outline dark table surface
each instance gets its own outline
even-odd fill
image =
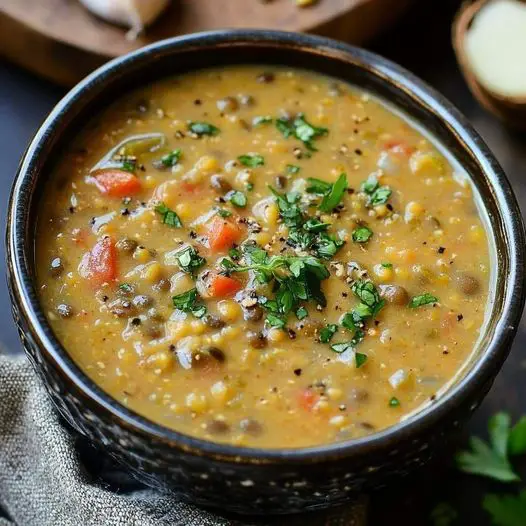
[[[479,106],[466,87],[456,64],[450,42],[450,30],[451,20],[458,3],[453,0],[419,1],[414,9],[387,34],[369,45],[372,49],[401,64],[427,81],[452,101],[467,116],[495,153],[511,181],[524,213],[526,209],[526,136],[511,132]],[[19,159],[32,135],[47,114],[64,93],[63,89],[31,75],[7,63],[0,61],[0,197],[2,220],[4,219],[9,191]],[[438,502],[447,501],[459,511],[461,519],[457,523],[485,525],[491,523],[479,505],[486,492],[513,492],[517,487],[505,487],[479,478],[461,474],[451,466],[446,466],[423,484],[389,491],[377,498],[383,503],[374,524],[413,524],[418,525],[425,524],[430,509]],[[509,411],[515,419],[526,411],[526,357],[523,351],[526,341],[526,325],[523,318],[510,356],[487,398],[468,426],[466,433],[485,435],[488,417],[500,410]],[[20,347],[15,328],[10,318],[10,308],[5,279],[0,281],[0,311],[5,314],[0,320],[0,342],[11,351],[18,351]],[[517,468],[526,479],[526,462]],[[3,253],[0,262],[0,272],[5,273]]]

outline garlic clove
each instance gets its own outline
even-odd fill
[[[476,0],[463,4],[456,17],[453,26],[453,44],[460,68],[473,94],[481,104],[505,122],[515,127],[526,129],[526,63],[523,58],[526,51],[526,4],[520,0]]]
[[[169,4],[171,0],[79,0],[85,7],[94,14],[111,23],[124,26],[130,28],[130,36],[135,37],[148,25],[154,21]]]

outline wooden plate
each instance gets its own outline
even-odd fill
[[[267,4],[259,0],[173,0],[173,4],[144,35],[133,41],[126,39],[126,30],[106,23],[92,15],[76,0],[2,0],[0,7],[0,53],[22,66],[66,86],[73,85],[91,71],[107,60],[163,38],[198,31],[225,28],[268,28],[284,30],[314,32],[356,43],[362,43],[378,33],[396,19],[412,0],[320,0],[313,6],[306,8],[298,8],[293,0],[273,0]]]

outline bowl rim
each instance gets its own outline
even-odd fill
[[[401,441],[415,437],[424,427],[428,428],[443,418],[471,394],[484,386],[500,368],[508,353],[522,313],[525,295],[524,271],[525,237],[521,213],[510,184],[497,161],[484,142],[462,114],[442,95],[404,68],[372,52],[324,37],[288,32],[268,30],[237,29],[200,32],[163,40],[112,60],[94,71],[67,93],[55,107],[36,133],[22,159],[10,196],[6,234],[7,262],[12,292],[32,334],[40,348],[62,373],[89,399],[130,430],[144,436],[155,439],[181,451],[212,457],[217,460],[256,464],[316,462],[353,456],[359,456],[394,446]],[[37,178],[37,161],[42,149],[71,107],[96,85],[115,78],[139,61],[151,55],[169,55],[195,47],[206,49],[220,45],[244,45],[281,46],[309,53],[331,53],[333,57],[344,56],[346,60],[369,70],[406,93],[415,101],[445,122],[477,160],[479,167],[492,191],[508,241],[509,265],[506,292],[502,305],[502,317],[496,325],[493,336],[462,378],[431,404],[395,425],[361,438],[302,448],[257,448],[212,442],[185,434],[155,423],[123,405],[104,391],[80,369],[54,335],[40,307],[26,254],[25,226],[29,212],[26,205],[34,182]]]

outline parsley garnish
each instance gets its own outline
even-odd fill
[[[193,275],[197,269],[204,265],[206,262],[205,258],[201,257],[193,246],[189,246],[174,255],[182,271]]]
[[[279,328],[283,328],[285,325],[285,320],[282,318],[278,316],[271,313],[268,313],[266,317],[266,321],[270,327]]]
[[[390,269],[393,268],[393,264],[388,262],[382,262],[381,265],[382,267]]]
[[[214,136],[220,133],[220,129],[210,123],[202,122],[190,122],[188,125],[189,130],[196,135],[200,137],[205,135],[210,136]]]
[[[355,360],[356,368],[359,368],[363,366],[366,362],[368,357],[366,354],[357,352],[355,354]]]
[[[300,170],[300,167],[296,165],[288,164],[286,167],[286,169],[287,173],[293,175],[297,174]]]
[[[372,207],[382,204],[385,204],[388,200],[392,193],[391,189],[387,186],[380,186],[376,177],[374,174],[371,174],[366,181],[363,182],[361,186],[362,191],[368,195],[368,199],[367,206]]]
[[[232,190],[225,195],[225,199],[230,202],[235,206],[239,208],[243,208],[246,207],[247,203],[247,198],[245,194],[239,191]]]
[[[317,138],[328,134],[328,129],[326,128],[313,126],[307,121],[302,113],[300,113],[293,119],[280,118],[276,120],[276,126],[286,139],[293,136],[303,142],[307,149],[311,151],[318,151],[313,145],[313,140]]]
[[[136,169],[136,159],[124,158],[121,162],[121,166],[122,170],[134,173]]]
[[[400,402],[399,399],[393,396],[389,401],[389,406],[392,407],[398,407],[400,406]]]
[[[262,166],[265,164],[263,156],[256,154],[244,154],[246,155],[241,155],[237,157],[238,161],[245,166],[250,167],[257,167]]]
[[[526,436],[524,432],[525,423],[522,419],[513,429],[510,425],[511,421],[509,414],[503,413],[498,413],[489,420],[488,427],[490,440],[489,444],[474,435],[470,440],[471,451],[461,451],[456,457],[457,465],[462,471],[487,477],[504,482],[518,482],[519,478],[513,470],[509,460],[509,454],[513,451],[518,454],[526,451]],[[513,443],[513,450],[509,447]]]
[[[126,283],[121,283],[118,288],[122,291],[127,294],[130,294],[134,292],[134,290],[133,286],[129,283],[124,282]]]
[[[296,318],[297,316],[298,320],[301,320],[307,317],[308,316],[308,312],[306,308],[302,306],[296,310]]]
[[[216,212],[220,217],[226,218],[231,216],[232,214],[232,212],[228,210],[220,208],[218,208],[217,207]]]
[[[356,296],[371,310],[371,315],[374,316],[382,309],[385,304],[384,300],[380,298],[379,294],[373,282],[369,281],[360,280],[353,283],[351,289]]]
[[[271,123],[273,119],[269,116],[255,116],[252,121],[252,125],[255,127],[261,125]]]
[[[163,218],[163,223],[168,225],[172,227],[176,227],[178,228],[183,226],[181,221],[177,213],[168,207],[162,202],[155,207],[155,211],[160,214]]]
[[[332,338],[337,331],[339,327],[335,324],[327,324],[325,327],[320,330],[319,338],[321,343],[328,343]]]
[[[319,209],[324,212],[331,212],[340,202],[347,188],[347,178],[345,173],[342,173],[334,184],[329,183],[315,178],[308,178],[309,186],[305,189],[309,193],[313,193],[323,195],[323,199],[319,206]]]
[[[417,308],[425,305],[438,303],[439,302],[438,298],[428,293],[425,293],[414,297],[410,300],[409,305],[410,308]]]
[[[182,149],[176,149],[165,155],[158,161],[154,161],[154,165],[156,168],[160,168],[164,167],[167,168],[175,166],[179,161],[181,157],[182,153]]]
[[[329,273],[326,267],[316,258],[312,256],[301,257],[297,256],[284,256],[280,255],[268,256],[267,252],[256,245],[244,245],[242,249],[244,258],[247,264],[240,265],[227,258],[221,259],[220,264],[226,273],[254,271],[256,280],[262,283],[268,283],[274,281],[275,298],[260,297],[259,302],[272,316],[268,322],[273,326],[281,325],[277,318],[283,320],[283,326],[289,313],[294,312],[302,314],[300,302],[312,299],[322,306],[326,306],[326,300],[320,288],[320,281],[329,278]]]
[[[370,239],[373,234],[372,230],[365,226],[363,226],[356,228],[352,233],[352,238],[354,242],[359,243],[365,243]]]
[[[187,291],[172,298],[174,308],[182,311],[191,313],[197,318],[201,318],[205,315],[207,310],[205,305],[198,303],[198,295],[197,290],[198,289],[194,288]]]
[[[483,508],[491,515],[493,524],[497,526],[524,526],[526,523],[526,490],[522,490],[518,495],[506,495],[500,496],[492,494],[486,495],[483,501]]]

